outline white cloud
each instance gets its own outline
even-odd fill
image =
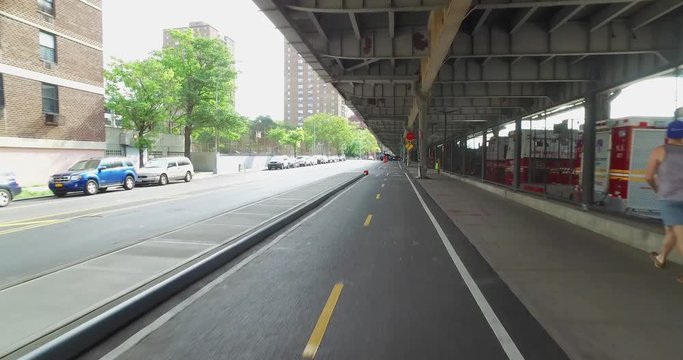
[[[281,34],[251,0],[195,0],[191,2],[176,0],[103,0],[104,54],[105,64],[110,62],[111,57],[127,60],[142,59],[151,52],[161,48],[163,29],[189,26],[190,21],[203,21],[209,23],[222,33],[235,41],[235,55],[238,72],[236,101],[237,111],[252,118],[258,115],[269,115],[276,119],[283,119],[284,57],[284,40]]]

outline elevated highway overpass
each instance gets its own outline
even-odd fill
[[[359,114],[384,145],[397,153],[401,151],[405,130],[419,132],[418,159],[426,160],[426,146],[449,139],[466,139],[469,134],[481,133],[511,121],[518,121],[523,117],[571,102],[585,101],[584,160],[589,168],[594,161],[595,122],[609,117],[609,100],[620,88],[645,77],[675,71],[683,62],[683,2],[679,0],[555,0],[533,1],[508,0],[255,0],[255,2],[307,62],[323,79],[332,83],[346,100],[346,104]],[[588,204],[592,202],[592,171],[583,171],[584,193],[582,199]],[[420,161],[420,176],[426,172],[426,161]]]

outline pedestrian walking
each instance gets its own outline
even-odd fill
[[[675,120],[668,125],[666,134],[667,144],[655,148],[651,153],[646,173],[646,180],[657,194],[661,210],[661,215],[665,230],[665,234],[661,253],[653,252],[649,255],[657,268],[663,268],[666,264],[667,257],[674,247],[683,255],[683,120],[683,108],[677,108],[675,115]],[[678,282],[683,283],[683,274],[677,277]]]

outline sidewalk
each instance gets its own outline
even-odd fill
[[[683,273],[683,266],[669,263],[665,270],[656,270],[644,252],[524,206],[460,181],[430,172],[430,179],[418,181],[449,217],[462,231],[511,289],[572,359],[674,359],[683,356],[679,343],[683,336],[683,286],[674,280],[675,275]]]

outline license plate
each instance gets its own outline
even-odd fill
[[[56,188],[60,188],[63,187],[63,184],[60,183],[56,183],[55,186]]]

